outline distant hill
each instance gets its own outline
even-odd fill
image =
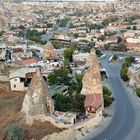
[[[140,0],[117,0],[120,2],[140,2]]]
[[[18,3],[18,2],[43,2],[44,1],[44,2],[47,2],[47,1],[60,1],[61,2],[61,1],[75,1],[76,2],[76,1],[97,1],[98,2],[98,1],[112,1],[112,0],[5,0],[5,2],[17,2]],[[1,1],[1,0],[0,0]],[[114,0],[113,0],[114,1]],[[1,3],[1,2],[0,3]]]
[[[21,2],[39,2],[40,1],[42,2],[45,1],[43,2],[47,1],[45,2],[50,1],[111,1],[113,0],[4,0],[6,2],[18,2],[16,3]],[[114,0],[113,1],[124,2],[140,2],[140,0]],[[1,1],[4,1],[2,0],[0,0]],[[2,2],[0,2],[0,3],[1,3]]]

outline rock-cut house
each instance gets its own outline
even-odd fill
[[[39,69],[37,69],[36,73],[33,77],[32,81],[31,82],[24,98],[24,100],[22,106],[21,112],[22,112],[29,116],[42,115],[47,115],[47,116],[51,115],[54,111],[54,105],[52,99],[49,95],[48,93],[48,89],[46,84],[43,78]]]

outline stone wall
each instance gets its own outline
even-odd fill
[[[9,81],[9,77],[7,76],[0,76],[0,81],[4,82],[8,82]]]
[[[68,140],[72,140],[76,139],[79,140],[84,136],[87,134],[88,134],[88,132],[92,130],[100,124],[102,120],[102,110],[101,110],[99,111],[98,111],[95,117],[85,120],[81,121],[83,122],[78,123],[63,131],[59,133],[54,133],[50,135],[45,136],[42,140],[63,140],[61,139]]]

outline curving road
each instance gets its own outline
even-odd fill
[[[102,59],[101,63],[103,67],[105,67],[110,77],[109,82],[112,92],[115,98],[115,102],[114,111],[111,122],[110,122],[108,126],[98,134],[96,133],[95,135],[94,133],[87,136],[86,139],[91,140],[140,140],[140,104],[136,96],[135,96],[126,89],[123,83],[120,78],[120,69],[122,64],[121,63],[115,64],[111,64],[107,62],[109,57],[108,55],[106,59]]]

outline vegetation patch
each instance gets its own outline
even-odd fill
[[[104,104],[105,108],[106,107],[112,104],[114,100],[114,97],[113,99],[112,94],[110,90],[105,86],[103,86],[103,92]]]
[[[135,57],[131,56],[130,56],[126,58],[124,64],[122,66],[121,70],[120,75],[123,81],[129,81],[128,73],[128,69],[130,65],[134,62],[135,62]]]
[[[3,34],[6,32],[3,30],[1,31],[0,32],[0,37],[4,35]]]
[[[140,88],[136,88],[135,91],[138,97],[140,97]]]
[[[67,95],[63,95],[62,93],[57,93],[54,98],[55,104],[55,109],[59,111],[69,111],[84,112],[84,102],[85,96],[80,94],[80,92],[82,88],[82,77],[84,76],[76,74],[75,76],[75,80],[74,82],[73,77],[70,77],[69,74],[69,70],[65,67],[55,71],[48,76],[48,81],[50,85],[65,85],[69,86]]]
[[[18,123],[13,123],[9,125],[8,125],[5,130],[6,135],[9,140],[23,140],[25,136],[25,129]]]

